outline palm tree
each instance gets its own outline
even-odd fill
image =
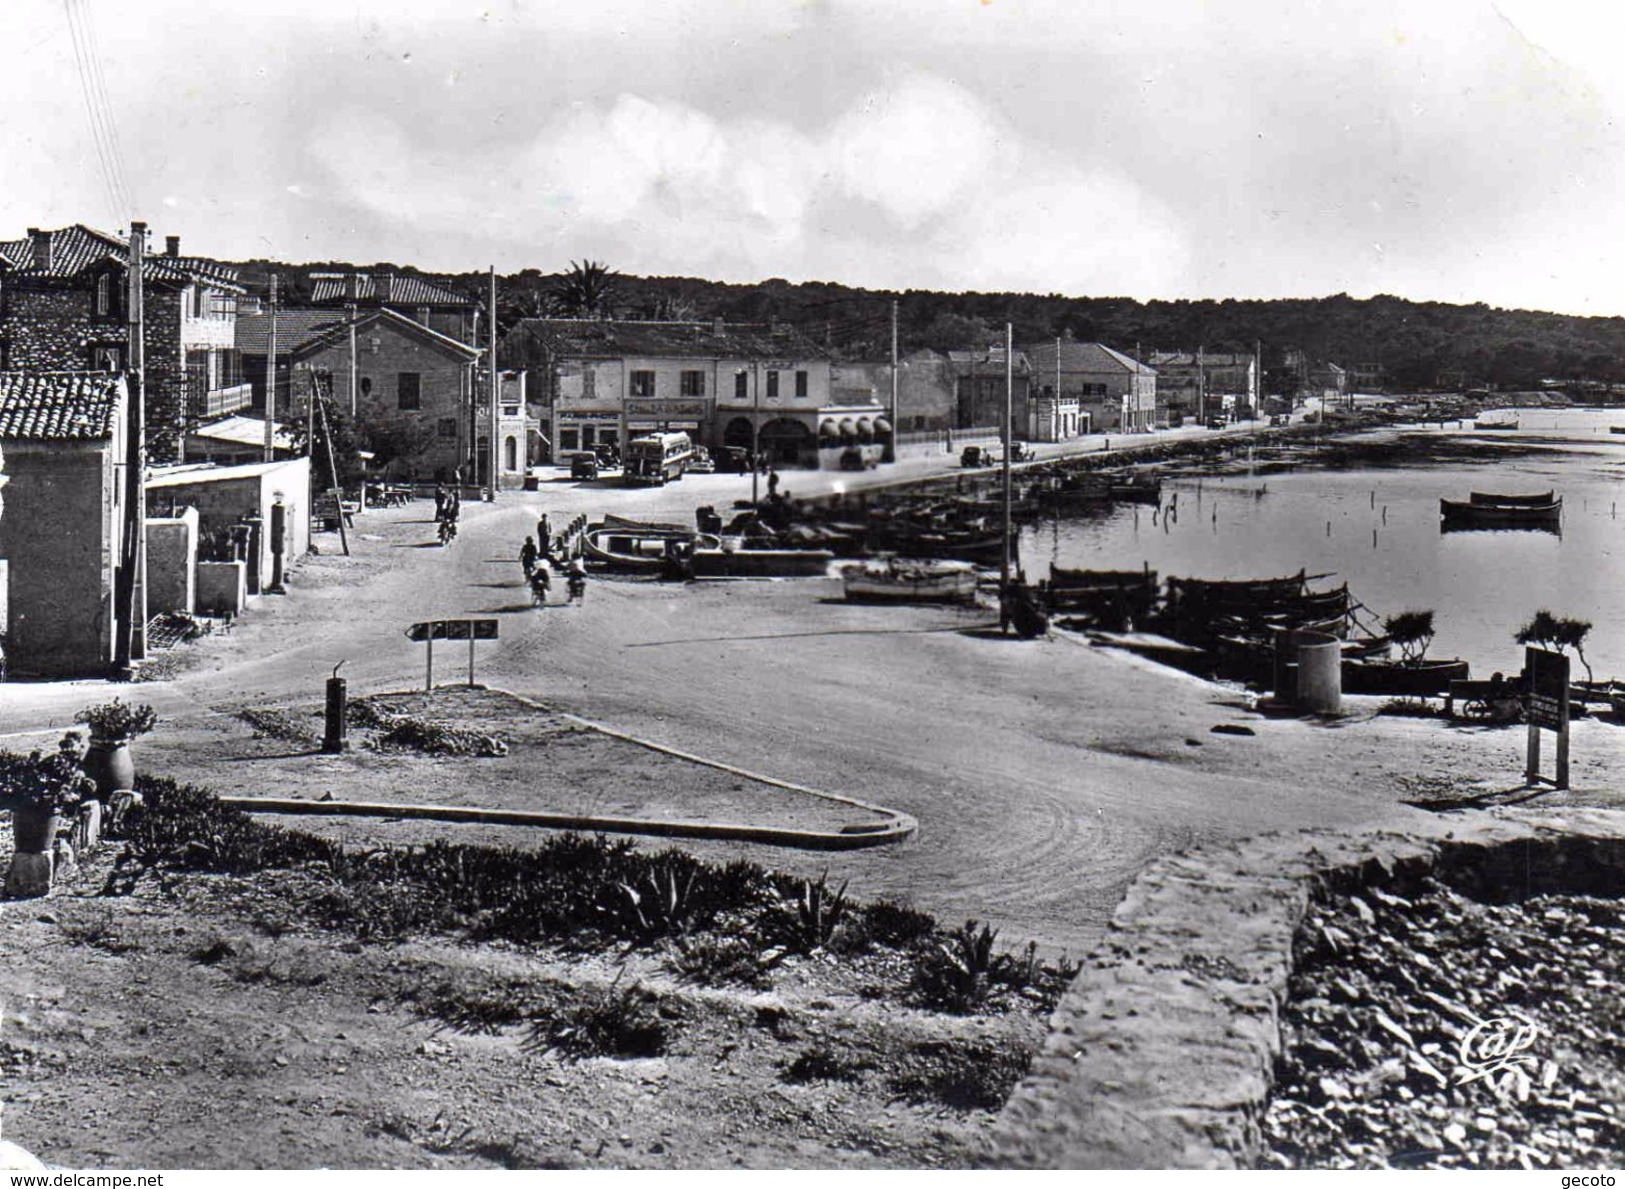
[[[605,318],[610,315],[612,304],[618,295],[620,275],[601,262],[584,259],[578,262],[572,261],[570,269],[551,287],[550,294],[555,313],[566,317]]]

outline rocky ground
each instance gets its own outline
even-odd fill
[[[1316,905],[1305,922],[1289,1011],[1290,1044],[1265,1121],[1265,1167],[1577,1169],[1618,1166],[1625,1154],[1625,1014],[1617,992],[1625,969],[1625,902],[1593,895],[1544,895],[1505,904],[1483,903],[1435,880],[1412,897],[1375,889]]]

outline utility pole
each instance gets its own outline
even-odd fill
[[[135,677],[134,661],[144,654],[144,596],[143,575],[145,502],[144,487],[145,452],[144,363],[144,267],[146,223],[132,220],[128,250],[127,323],[127,396],[124,518],[121,529],[120,563],[115,573],[115,626],[113,678],[127,682]]]
[[[1055,377],[1053,415],[1056,425],[1056,441],[1062,440],[1061,425],[1061,359],[1062,341],[1061,337],[1057,335],[1056,346]]]
[[[358,412],[358,363],[356,322],[358,313],[357,299],[359,295],[359,277],[353,272],[347,275],[347,295],[350,299],[346,307],[346,318],[348,326],[349,365],[348,396],[349,413],[353,422]],[[366,489],[363,483],[363,495]]]
[[[894,298],[891,303],[891,369],[890,373],[891,391],[890,411],[891,415],[891,424],[890,461],[897,461],[896,443],[900,427],[898,408],[899,382],[899,301]]]
[[[489,394],[488,478],[486,502],[495,502],[497,492],[499,455],[498,428],[499,382],[496,353],[497,337],[497,320],[496,315],[497,287],[495,267],[491,265],[489,275],[488,330]]]
[[[269,299],[270,323],[266,375],[265,419],[263,454],[265,463],[274,461],[274,427],[276,412],[277,361],[277,322],[278,280],[276,275],[272,273]]]
[[[1006,382],[1003,425],[1003,531],[1001,565],[1001,627],[1007,626],[1009,620],[1003,610],[1008,596],[1012,565],[1012,482],[1011,459],[1013,440],[1012,430],[1013,412],[1013,325],[1007,322],[1006,333]]]
[[[758,492],[759,470],[758,460],[759,452],[760,406],[761,386],[761,367],[760,360],[756,358],[753,362],[753,403],[751,464],[752,482],[752,506],[757,506],[759,496]]]

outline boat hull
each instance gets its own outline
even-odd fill
[[[1441,696],[1448,693],[1450,682],[1469,679],[1470,668],[1468,662],[1461,660],[1433,661],[1416,664],[1399,661],[1345,658],[1342,664],[1342,692],[1353,694],[1397,696]]]
[[[847,567],[842,574],[845,598],[854,602],[930,602],[963,603],[975,601],[978,579],[975,568],[966,563],[890,561],[877,563],[861,563]]]

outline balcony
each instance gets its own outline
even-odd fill
[[[205,421],[229,415],[248,407],[252,402],[252,384],[242,383],[233,386],[199,392],[194,389],[193,400],[193,415]]]

